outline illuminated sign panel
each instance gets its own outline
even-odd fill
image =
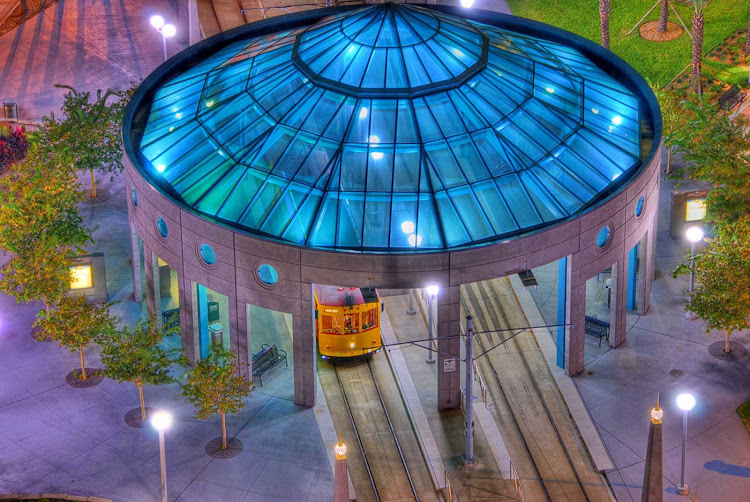
[[[704,219],[706,215],[706,203],[705,199],[696,199],[692,200],[688,200],[686,203],[686,212],[685,221],[699,221]]]
[[[77,265],[69,267],[71,276],[70,289],[75,290],[91,288],[93,287],[93,275],[92,264],[86,264],[82,265]]]

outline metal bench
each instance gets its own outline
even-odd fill
[[[721,109],[725,111],[729,111],[730,110],[741,103],[745,100],[746,96],[745,92],[741,90],[737,84],[733,84],[725,93],[721,95],[718,101],[718,104]]]
[[[273,368],[283,360],[288,367],[287,354],[284,350],[277,349],[276,345],[271,345],[263,344],[261,347],[262,350],[252,356],[252,362],[253,368],[252,375],[258,377],[261,387],[262,385],[262,374]]]
[[[174,309],[166,310],[161,312],[162,318],[162,323],[165,330],[179,328],[180,322],[179,307]]]
[[[585,316],[585,334],[595,336],[599,338],[599,346],[601,346],[601,341],[603,337],[609,340],[610,323],[606,321],[600,320],[595,317]]]

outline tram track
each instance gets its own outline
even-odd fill
[[[396,430],[392,421],[381,389],[370,361],[366,359],[365,364],[332,365],[338,385],[352,429],[357,442],[374,497],[377,502],[420,501],[420,494],[413,478]],[[357,396],[375,396],[379,399],[361,399]]]
[[[516,454],[516,470],[523,471],[521,482],[528,500],[567,501],[587,501],[611,500],[601,478],[591,465],[572,421],[543,360],[532,333],[521,333],[489,353],[480,363],[493,377],[494,384],[495,410],[500,425],[504,424],[508,432],[515,433],[515,449],[526,457],[520,460]],[[482,352],[508,338],[513,332],[499,331],[528,324],[507,281],[500,279],[462,287],[462,305],[474,317],[476,337]],[[542,372],[550,377],[540,381],[534,374]],[[530,362],[526,354],[536,356]],[[562,421],[563,429],[557,424]]]

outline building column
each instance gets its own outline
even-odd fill
[[[441,288],[438,294],[437,303],[437,341],[438,411],[460,408],[461,398],[460,378],[461,372],[460,349],[461,351],[460,326],[460,286],[455,286]]]
[[[240,369],[240,374],[250,380],[252,380],[252,361],[249,353],[250,349],[250,321],[249,305],[243,302],[236,302],[237,322],[237,328],[236,347]]]
[[[130,231],[129,235],[130,239],[131,255],[131,268],[133,284],[133,293],[134,301],[139,302],[143,301],[143,294],[141,277],[142,269],[140,254],[139,237],[133,224],[129,224]]]
[[[638,309],[637,313],[644,316],[648,311],[650,307],[650,295],[652,282],[655,274],[655,248],[656,232],[653,225],[646,233],[640,242],[641,255],[639,275]]]
[[[612,279],[611,290],[610,313],[610,330],[609,343],[611,347],[618,347],[625,341],[626,333],[627,293],[627,269],[628,253],[625,253],[624,258],[619,260],[612,265]]]
[[[194,282],[186,278],[182,275],[179,275],[178,288],[179,286],[180,318],[180,325],[182,348],[183,354],[191,364],[195,364],[196,360],[196,354],[199,353],[199,349],[196,345],[195,328],[197,324],[198,306],[197,299],[196,286]]]
[[[565,372],[569,377],[581,373],[584,369],[585,327],[586,287],[586,281],[578,271],[580,259],[579,253],[575,253],[567,258],[567,273],[565,286],[566,290],[565,307],[565,317],[567,326],[565,328]]]
[[[297,311],[293,313],[293,338],[294,360],[294,384],[295,404],[313,407],[316,401],[316,366],[315,349],[314,318],[313,285],[309,283],[301,283],[301,297]]]
[[[159,287],[159,280],[157,260],[156,256],[148,248],[144,246],[144,264],[145,272],[146,292],[147,312],[149,316],[156,316],[157,327],[161,328],[161,316],[157,314],[156,303],[160,301],[160,297],[156,297],[155,294],[160,294]]]

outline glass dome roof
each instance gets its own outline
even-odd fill
[[[413,5],[379,4],[337,12],[309,26],[232,42],[156,87],[139,147],[144,173],[178,200],[204,216],[255,234],[308,247],[366,252],[407,252],[445,250],[484,244],[520,235],[573,216],[609,194],[638,168],[646,151],[640,141],[652,141],[653,131],[641,131],[642,100],[575,48]]]

